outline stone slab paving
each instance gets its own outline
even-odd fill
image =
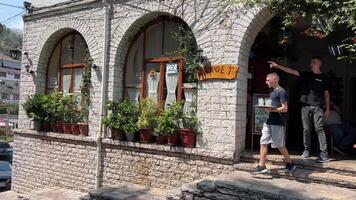
[[[322,183],[336,185],[341,187],[345,187],[353,189],[356,189],[356,176],[344,175],[335,173],[332,171],[322,171],[324,172],[310,170],[302,168],[297,167],[297,169],[291,174],[286,171],[284,166],[268,164],[267,163],[268,173],[269,174],[276,177],[285,177],[289,179],[296,179],[304,181]],[[257,163],[247,163],[241,162],[234,165],[236,170],[251,171],[257,166]]]
[[[295,163],[301,166],[308,168],[312,168],[316,169],[318,168],[321,170],[332,170],[336,172],[337,173],[356,176],[356,157],[354,156],[331,156],[331,161],[326,163],[318,163],[314,161],[318,158],[316,157],[312,157],[308,159],[302,159],[301,156],[297,155],[291,155],[291,157]],[[253,152],[247,151],[241,153],[241,160],[258,160],[259,158],[259,153],[257,152]],[[283,158],[284,157],[279,154],[274,154],[272,153],[266,157],[269,162],[276,163],[281,163],[283,162]]]
[[[5,192],[1,192],[0,195],[0,200],[18,200],[18,193],[11,191],[7,191]]]
[[[93,191],[89,192],[89,196],[93,199],[98,200],[153,200],[159,200],[166,199],[166,191],[161,189],[154,188],[128,183],[121,183],[121,184],[110,186],[105,186]],[[84,199],[86,198],[81,198]]]
[[[313,183],[305,183],[294,180],[290,180],[282,178],[274,178],[269,175],[253,175],[247,172],[234,172],[233,174],[211,177],[185,185],[181,190],[181,196],[171,196],[170,199],[180,199],[183,195],[184,199],[196,198],[207,199],[237,199],[241,198],[254,199],[284,199],[307,200],[311,199],[313,200],[317,199],[340,200],[356,199],[356,190],[321,184]]]

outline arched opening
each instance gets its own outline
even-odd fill
[[[179,40],[180,36],[175,33],[193,36],[192,32],[189,27],[184,21],[177,17],[169,16],[161,16],[145,25],[134,38],[129,48],[126,58],[124,74],[124,97],[136,102],[143,98],[151,98],[155,101],[162,107],[169,105],[174,101],[184,99],[182,88],[186,78],[184,71],[184,67],[185,63],[184,58],[181,53],[182,44]],[[195,52],[196,46],[195,38],[191,38],[193,44],[189,44],[192,52]]]
[[[335,55],[335,49],[331,49],[336,44],[340,44],[342,40],[351,36],[351,31],[345,27],[341,26],[325,38],[321,38],[317,36],[312,36],[306,32],[311,22],[304,20],[300,20],[289,30],[282,31],[281,18],[275,15],[262,29],[258,34],[252,46],[249,56],[249,70],[250,78],[248,84],[248,103],[247,107],[249,120],[246,132],[246,148],[257,150],[259,143],[259,136],[263,123],[268,115],[264,112],[257,111],[253,106],[256,102],[258,94],[267,95],[269,91],[265,83],[266,75],[271,72],[277,72],[281,78],[280,85],[287,90],[289,97],[289,120],[287,125],[286,140],[286,145],[293,154],[301,154],[303,148],[303,129],[301,119],[301,104],[299,100],[301,83],[298,77],[288,74],[278,69],[271,69],[267,61],[272,60],[301,72],[306,71],[310,71],[310,59],[314,56],[322,56],[323,62],[321,69],[323,73],[328,75],[330,82],[329,90],[332,103],[341,109],[340,115],[344,124],[348,126],[356,126],[355,104],[356,88],[355,82],[356,78],[356,68],[351,64],[347,62],[338,60]],[[318,141],[315,134],[311,134],[315,136],[313,144],[316,153]],[[327,136],[329,141],[328,150],[332,152],[331,137]]]
[[[55,45],[53,49],[52,53],[48,62],[47,70],[46,83],[46,93],[51,93],[57,91],[63,94],[74,93],[80,93],[80,85],[82,77],[82,73],[85,66],[86,68],[86,60],[89,56],[88,47],[83,36],[79,33],[75,31],[71,31],[59,39]]]

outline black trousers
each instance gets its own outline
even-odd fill
[[[318,107],[314,106],[303,106],[301,111],[302,117],[303,129],[303,140],[305,149],[309,150],[310,152],[311,140],[311,134],[313,127],[313,125],[318,136],[320,151],[320,156],[327,156],[328,154],[327,147],[327,143],[326,136],[324,130],[324,114],[322,109]]]

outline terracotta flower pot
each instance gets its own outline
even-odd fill
[[[57,132],[58,130],[57,126],[57,122],[52,122],[50,123],[51,129],[52,132]]]
[[[72,134],[77,135],[81,134],[80,133],[79,126],[77,123],[72,123],[71,130]]]
[[[111,132],[112,130],[112,135],[114,139],[116,139],[120,141],[125,141],[125,132],[121,130],[117,129],[112,129]]]
[[[64,133],[69,134],[71,134],[72,130],[71,131],[72,127],[72,123],[66,122],[64,124],[63,122],[63,127]]]
[[[157,139],[157,143],[160,144],[167,144],[168,142],[168,136],[166,135],[160,135],[156,137]]]
[[[57,122],[57,131],[60,133],[64,133],[63,122]]]
[[[140,129],[140,142],[147,143],[152,142],[153,138],[152,129]]]
[[[84,136],[88,136],[88,132],[89,128],[88,127],[88,123],[85,123],[81,122],[83,123],[78,123],[79,127],[79,129],[80,135]]]
[[[46,132],[50,131],[50,123],[48,122],[43,122],[42,125],[43,128],[41,129]]]
[[[177,133],[175,133],[168,136],[168,145],[173,146],[177,146],[179,142],[179,134]]]
[[[196,140],[194,130],[190,129],[180,129],[180,135],[181,143],[183,147],[187,147],[191,148],[195,147],[195,138]]]

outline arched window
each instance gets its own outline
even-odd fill
[[[76,93],[80,92],[80,85],[82,77],[82,72],[85,65],[85,58],[88,51],[87,45],[84,39],[80,34],[76,32],[72,32],[63,37],[56,45],[49,60],[47,72],[46,90],[47,94],[55,91],[62,92],[62,94],[72,93]]]
[[[138,102],[140,98],[151,98],[157,102],[162,107],[172,103],[173,101],[182,99],[182,86],[184,78],[183,68],[184,66],[184,60],[179,51],[180,47],[179,39],[175,35],[183,29],[184,30],[190,31],[189,27],[180,19],[170,17],[164,17],[156,20],[147,25],[136,37],[134,41],[130,46],[126,60],[125,71],[125,84],[124,95],[130,99],[130,100]]]

